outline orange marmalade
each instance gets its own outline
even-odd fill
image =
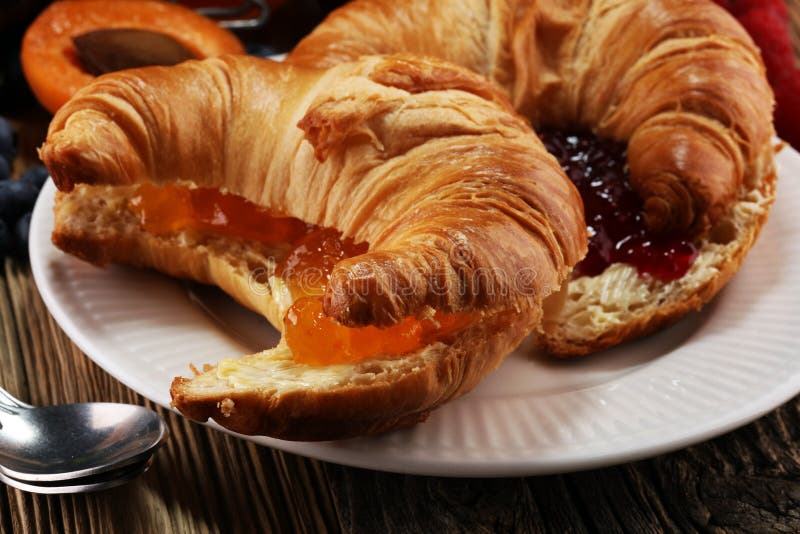
[[[336,230],[307,224],[295,218],[278,215],[241,197],[205,188],[192,189],[169,184],[162,187],[147,183],[139,186],[130,203],[131,210],[138,215],[143,229],[149,233],[160,235],[187,230],[260,242],[268,244],[293,243],[290,251],[277,266],[275,274],[289,286],[294,302],[284,317],[284,333],[295,360],[300,364],[321,365],[359,362],[378,355],[399,355],[419,349],[466,327],[478,318],[472,313],[446,314],[437,312],[430,318],[420,319],[409,316],[397,324],[384,328],[369,326],[355,328],[345,327],[323,313],[322,297],[334,266],[341,260],[368,252],[368,245],[345,238]]]

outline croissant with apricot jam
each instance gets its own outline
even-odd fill
[[[101,266],[113,262],[153,268],[171,275],[217,285],[246,306],[263,314],[285,335],[278,347],[236,360],[228,359],[190,379],[177,378],[172,385],[173,404],[184,413],[198,420],[212,419],[235,431],[291,439],[333,439],[380,432],[421,421],[434,408],[476,386],[541,321],[543,300],[559,288],[586,251],[587,236],[579,194],[527,123],[513,111],[503,92],[481,76],[438,60],[406,56],[366,57],[325,70],[245,57],[229,56],[173,66],[136,69],[103,76],[82,90],[56,114],[40,153],[60,190],[55,209],[54,243],[65,251]]]

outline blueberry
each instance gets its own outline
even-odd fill
[[[38,196],[38,189],[30,183],[17,180],[8,180],[0,182],[0,217],[9,225],[13,224],[24,213],[31,210]]]
[[[5,157],[0,156],[0,180],[7,180],[10,176],[11,171],[9,163]]]
[[[0,157],[4,157],[9,162],[14,161],[16,154],[15,132],[10,123],[4,118],[0,116]]]
[[[11,250],[12,241],[8,229],[8,227],[4,221],[0,218],[0,258],[6,256]]]
[[[273,55],[277,54],[277,50],[274,48],[268,45],[260,43],[251,43],[246,46],[246,50],[247,54],[258,57],[267,58]]]
[[[49,174],[48,169],[42,165],[34,165],[26,170],[21,176],[20,180],[34,185],[37,189],[41,189]]]
[[[29,211],[22,216],[16,223],[14,229],[14,241],[16,251],[19,256],[23,257],[27,255],[31,220],[32,216],[32,212]]]

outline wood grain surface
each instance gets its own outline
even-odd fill
[[[20,398],[37,405],[90,401],[132,402],[156,409],[168,422],[170,437],[150,471],[126,486],[92,494],[57,496],[32,495],[0,484],[0,532],[136,532],[165,534],[175,532],[567,532],[800,532],[800,396],[752,424],[707,443],[645,461],[581,473],[542,477],[478,480],[404,476],[338,466],[268,449],[216,432],[161,409],[110,377],[80,352],[51,318],[37,292],[27,262],[6,258],[0,273],[0,384]],[[41,139],[44,116],[35,114],[22,120],[21,159],[16,166],[17,172],[34,158],[32,149]],[[795,29],[800,25],[800,0],[788,0]]]

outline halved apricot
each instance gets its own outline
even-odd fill
[[[153,0],[69,0],[54,3],[42,12],[27,30],[22,43],[21,56],[24,73],[33,92],[42,105],[54,114],[77,90],[86,85],[94,78],[80,63],[72,38],[94,30],[119,28],[146,30],[162,33],[176,40],[199,58],[209,57],[229,53],[243,53],[244,49],[237,37],[214,22],[183,6]]]

